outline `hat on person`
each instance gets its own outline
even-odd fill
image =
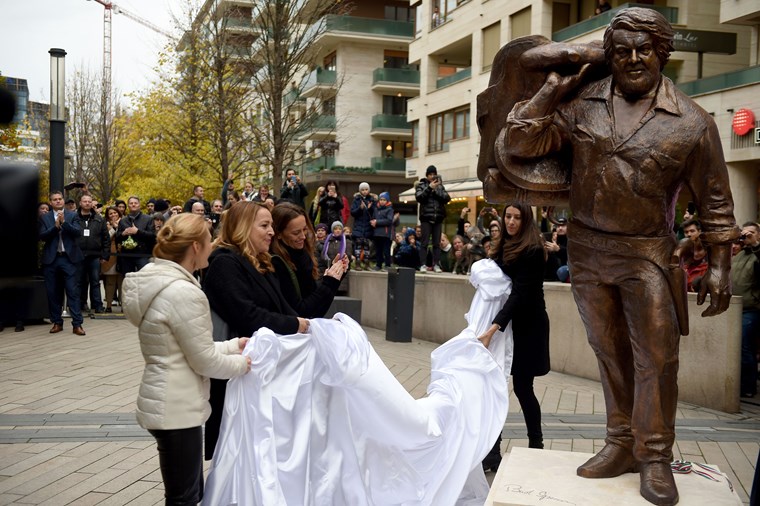
[[[169,202],[163,199],[156,199],[154,205],[154,211],[159,212],[164,212],[168,210],[169,208]]]
[[[323,223],[321,223],[316,225],[315,230],[319,230],[321,229],[327,231],[327,225]]]
[[[165,218],[163,213],[161,212],[156,212],[151,215],[151,216],[153,220],[158,220],[165,221]]]
[[[366,189],[366,190],[370,190],[370,186],[367,182],[363,182],[359,184],[359,189],[360,191]]]
[[[337,227],[341,229],[341,231],[344,227],[342,223],[339,221],[337,220],[332,223],[330,230],[334,230]]]
[[[430,174],[437,174],[437,168],[433,165],[431,165],[427,167],[425,174],[426,176]]]
[[[564,218],[560,218],[556,220],[558,225],[565,225],[567,224],[567,220]]]
[[[72,198],[68,198],[65,202],[65,204],[74,203],[76,203],[74,199]]]
[[[148,204],[154,204],[156,203],[156,199],[154,198],[150,198],[147,203]]]
[[[415,229],[410,227],[406,232],[405,235],[405,239],[409,237],[410,236],[414,236],[416,239],[416,234]]]
[[[102,208],[104,205],[104,204],[99,202],[95,207],[98,209]]]
[[[390,197],[389,192],[386,191],[379,194],[379,199],[383,199],[387,201],[390,201]]]

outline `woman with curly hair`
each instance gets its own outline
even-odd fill
[[[490,256],[513,282],[511,292],[504,305],[494,319],[491,326],[480,338],[487,347],[496,330],[504,330],[511,322],[514,342],[513,360],[511,369],[514,391],[522,409],[527,429],[530,448],[543,448],[540,406],[533,389],[534,378],[548,373],[550,369],[549,348],[549,321],[545,306],[543,287],[543,277],[546,259],[544,240],[534,219],[531,207],[521,203],[513,203],[504,208],[502,219],[503,227],[501,236],[492,247]],[[496,469],[501,459],[499,449],[501,437],[483,463],[484,468]]]
[[[283,296],[273,267],[269,249],[274,235],[272,215],[264,205],[254,202],[242,201],[234,204],[224,214],[209,259],[209,265],[203,280],[203,289],[209,299],[210,307],[229,327],[231,336],[250,336],[262,327],[267,327],[276,333],[285,335],[306,332],[309,326],[308,320],[299,317]],[[211,416],[206,423],[205,452],[207,461],[212,458],[219,432],[224,403],[226,382],[214,380],[211,385]]]

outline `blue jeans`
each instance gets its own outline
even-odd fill
[[[757,371],[756,342],[757,336],[760,331],[760,310],[754,309],[744,309],[742,315],[742,339],[741,362],[741,394],[750,394],[755,395],[757,392]]]
[[[80,264],[79,283],[82,305],[86,304],[89,289],[90,308],[93,310],[102,310],[104,305],[102,299],[100,287],[100,256],[87,256],[84,261]]]
[[[64,288],[71,314],[73,327],[82,327],[83,320],[80,302],[80,293],[78,279],[78,265],[70,261],[66,254],[56,256],[52,263],[43,266],[43,271],[48,301],[51,323],[62,325],[63,296]]]

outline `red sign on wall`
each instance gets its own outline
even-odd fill
[[[755,128],[755,118],[753,113],[750,109],[742,108],[735,112],[732,121],[732,126],[733,130],[737,135],[741,136],[745,135]]]

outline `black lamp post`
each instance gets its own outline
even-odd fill
[[[52,48],[48,51],[51,56],[50,65],[51,90],[50,95],[50,153],[49,186],[50,192],[64,190],[64,159],[65,127],[66,120],[65,113],[65,57],[67,53],[63,49]]]

